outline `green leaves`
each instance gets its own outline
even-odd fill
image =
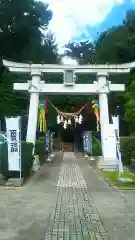
[[[97,64],[109,64],[113,63],[115,64],[122,63],[126,63],[130,62],[135,61],[135,10],[131,10],[127,12],[127,13],[122,25],[117,26],[109,29],[100,34],[99,38],[94,42],[92,43],[88,41],[83,42],[79,43],[69,43],[66,47],[70,48],[67,52],[68,55],[77,59],[80,64],[96,63]],[[122,110],[125,106],[125,114],[124,118],[128,124],[129,132],[135,132],[135,120],[134,122],[135,116],[135,72],[134,68],[129,75],[118,75],[113,77],[109,75],[109,80],[115,83],[124,83],[126,86],[126,90],[123,94],[119,93],[111,93],[109,96],[109,109],[111,114],[116,112],[116,106],[119,105]],[[87,83],[94,80],[92,75],[92,80],[90,80],[90,76],[81,76],[81,80],[80,78],[77,79],[79,83],[85,82],[85,84],[87,80]]]
[[[70,50],[66,50],[66,53],[64,53],[70,57],[75,58],[78,62],[80,64],[94,63],[94,58],[91,57],[94,55],[94,43],[93,43],[89,41],[84,41],[83,43],[83,41],[78,43],[72,42],[74,43],[70,42],[65,46],[65,47]]]
[[[28,62],[39,63],[43,62],[48,63],[57,63],[58,61],[57,46],[54,41],[53,34],[45,34],[45,31],[52,17],[52,12],[48,10],[48,6],[41,2],[32,0],[25,0],[21,1],[15,0],[0,0],[0,59],[4,58],[11,61]],[[29,96],[24,92],[15,92],[13,89],[13,82],[25,82],[30,79],[30,76],[17,75],[10,73],[9,74],[6,70],[3,74],[3,70],[1,66],[0,71],[0,117],[12,115],[20,115],[27,112],[29,104]]]

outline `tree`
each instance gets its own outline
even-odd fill
[[[93,43],[89,41],[82,41],[78,43],[74,42],[70,42],[65,46],[67,50],[65,51],[65,55],[66,55],[72,58],[75,58],[79,64],[84,64],[93,63],[93,59],[92,57],[94,53],[94,43]]]
[[[90,44],[92,46],[89,51],[89,46],[88,42],[84,42],[83,48],[80,43],[71,43],[67,46],[70,50],[70,56],[77,58],[78,62],[84,64],[90,63],[103,64],[107,64],[115,63],[113,64],[121,63],[125,63],[135,61],[135,10],[128,11],[124,20],[122,24],[116,27],[113,27],[100,34],[100,35],[96,42]],[[110,110],[115,113],[116,106],[120,104],[120,108],[125,107],[125,119],[128,124],[130,133],[131,132],[135,131],[134,123],[135,113],[135,99],[134,101],[135,83],[134,81],[135,77],[135,71],[133,70],[130,75],[125,76],[121,75],[112,79],[110,76],[110,80],[113,82],[120,83],[125,83],[126,87],[126,93],[119,94],[113,93],[109,95]],[[90,81],[90,77],[87,78],[88,82]],[[87,49],[87,54],[85,53],[85,49]],[[86,80],[86,75],[84,78]]]
[[[43,33],[41,33],[41,30],[46,30],[49,22],[50,21],[52,16],[52,12],[48,9],[48,5],[44,5],[44,4],[40,2],[36,2],[33,0],[24,0],[18,3],[18,1],[16,0],[0,0],[0,44],[2,47],[0,50],[0,55],[2,58],[6,58],[18,61],[22,61],[22,57],[21,54],[22,50],[26,48],[27,46],[32,45],[33,47],[33,51],[35,51],[35,46],[36,48],[40,46],[41,46],[42,40],[44,37]]]
[[[0,0],[0,59],[4,58],[12,61],[27,62],[39,63],[43,62],[48,63],[58,63],[59,59],[57,52],[57,45],[56,45],[52,34],[48,32],[48,25],[52,17],[52,12],[48,9],[48,5],[45,5],[41,2],[37,2],[33,0],[27,0],[19,1],[19,5],[17,0]],[[18,79],[22,82],[29,80],[29,76],[19,76],[8,73],[3,67],[0,63],[1,68],[0,69],[0,116],[21,114],[23,112],[27,111],[28,102],[29,100],[28,96],[24,93],[16,93],[13,89],[13,82]]]
[[[133,70],[130,75],[130,77],[128,87],[126,92],[124,96],[125,100],[125,116],[124,116],[126,121],[128,124],[128,129],[130,133],[134,133],[135,131],[135,121],[134,123],[135,115],[135,70]]]

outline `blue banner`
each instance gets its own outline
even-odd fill
[[[87,153],[91,153],[92,155],[92,132],[90,131],[85,131],[83,134],[83,142],[84,152]]]
[[[46,133],[45,140],[45,149],[49,154],[50,148],[50,132],[49,129]]]

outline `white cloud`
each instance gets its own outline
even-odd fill
[[[82,0],[50,0],[41,0],[48,3],[49,3],[49,7],[53,12],[53,18],[49,26],[54,33],[55,33],[57,41],[60,44],[64,44],[66,43],[74,37],[79,37],[82,33],[86,32],[86,26],[93,26],[100,23],[104,20],[107,15],[115,5],[121,4],[125,1],[123,0]]]
[[[62,63],[66,65],[71,65],[69,64],[76,65],[77,65],[77,61],[74,59],[72,59],[68,57],[63,57],[62,59]]]

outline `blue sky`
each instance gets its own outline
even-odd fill
[[[109,28],[113,26],[118,26],[116,25],[122,24],[122,22],[125,17],[126,12],[131,9],[134,9],[135,11],[135,1],[134,3],[128,2],[130,1],[125,1],[124,3],[118,6],[114,6],[107,16],[106,17],[103,22],[100,23],[95,25],[96,26],[92,27],[87,26],[87,32],[89,32],[89,36],[90,38],[94,39],[98,38],[99,34],[100,33]],[[73,37],[74,40],[79,40],[87,38],[88,36],[85,36],[85,34],[83,34],[78,37]]]
[[[125,16],[127,10],[131,9],[135,9],[135,0],[41,0],[45,3],[49,3],[49,7],[53,12],[53,18],[49,25],[49,29],[55,34],[56,40],[62,53],[63,46],[69,41],[76,40],[74,41],[85,40],[93,40],[97,38],[99,33],[113,26],[121,24]]]

